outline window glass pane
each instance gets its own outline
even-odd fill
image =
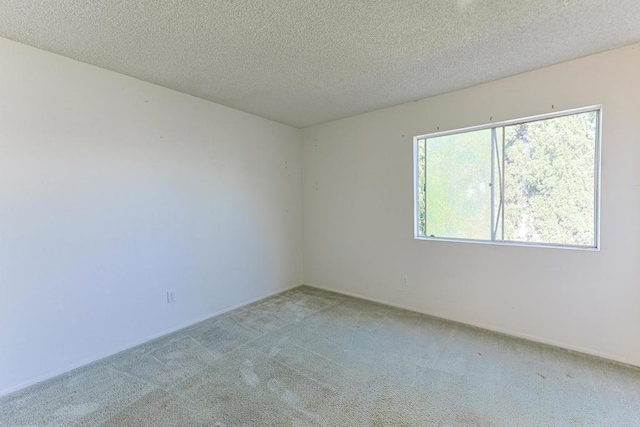
[[[418,236],[426,236],[426,209],[425,178],[426,152],[425,154],[426,142],[425,138],[417,141],[417,151],[418,187]]]
[[[426,232],[428,236],[470,239],[491,239],[491,129],[482,130],[427,139],[426,146]]]
[[[504,239],[512,241],[595,246],[595,178],[594,174],[597,125],[597,111],[578,114],[505,127],[505,174]]]

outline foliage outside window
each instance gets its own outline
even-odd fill
[[[474,240],[505,243],[597,248],[600,109],[593,108],[561,113],[549,117],[520,120],[465,130],[415,137],[416,237],[455,240]]]

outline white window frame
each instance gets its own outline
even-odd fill
[[[496,122],[475,126],[419,135],[413,138],[413,165],[414,205],[414,239],[418,240],[452,242],[475,243],[494,245],[552,248],[594,251],[599,251],[601,247],[600,242],[600,224],[601,208],[600,204],[601,180],[601,161],[602,127],[603,109],[602,105],[584,107],[538,115],[511,120]],[[596,139],[595,143],[594,172],[594,246],[550,243],[492,240],[487,240],[464,238],[432,237],[419,235],[419,168],[418,141],[433,138],[469,132],[521,124],[582,113],[597,112],[596,125]]]

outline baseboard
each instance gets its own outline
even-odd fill
[[[282,293],[302,285],[295,285],[254,298],[194,320],[149,336],[125,345],[118,348],[114,351],[102,353],[73,364],[61,369],[56,370],[4,390],[0,390],[0,397],[16,392],[20,390],[63,374],[67,373],[76,369],[133,348],[137,346],[196,324],[198,323],[234,310],[272,296]]]
[[[369,301],[391,306],[426,315],[437,319],[482,329],[508,336],[526,340],[552,347],[593,357],[636,369],[640,369],[640,364],[614,355],[590,349],[563,343],[540,337],[476,322],[463,321],[438,313],[431,312],[417,308],[389,302],[354,293],[309,283],[305,283],[306,286],[328,291]]]

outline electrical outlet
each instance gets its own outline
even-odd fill
[[[167,291],[167,295],[166,293],[167,299],[167,304],[170,304],[175,302],[175,291],[171,290],[173,291]]]
[[[401,282],[402,286],[406,287],[409,286],[408,279],[408,277],[406,276],[402,276],[401,278]]]

